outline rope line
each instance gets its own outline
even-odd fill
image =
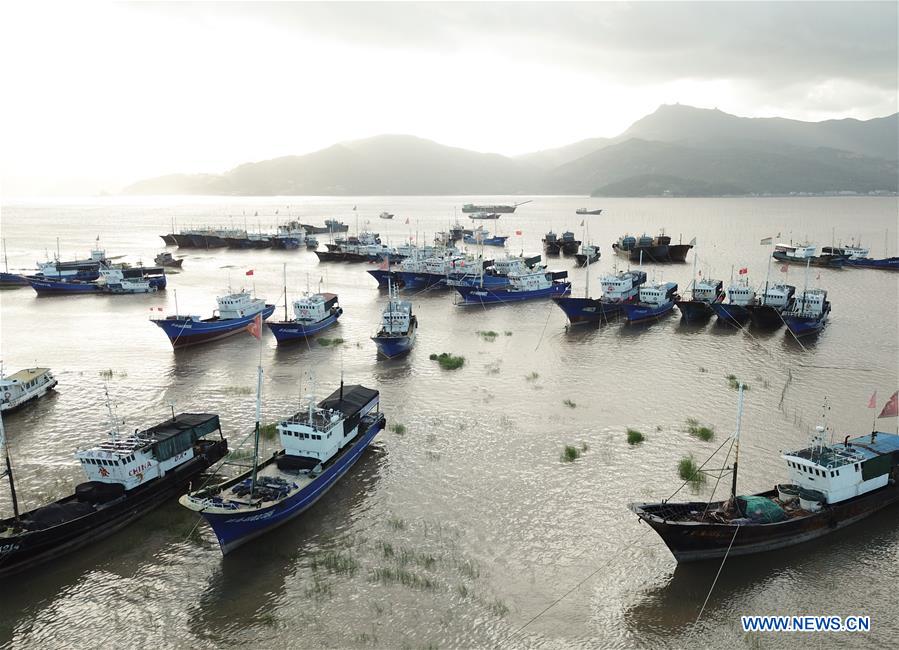
[[[715,578],[708,593],[701,609],[693,625],[697,625],[701,617],[714,589],[722,571],[734,541],[741,526],[738,524],[727,550],[722,560]]]

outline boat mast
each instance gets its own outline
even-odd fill
[[[736,429],[734,437],[735,441],[735,457],[733,465],[731,493],[731,500],[735,502],[736,495],[739,448],[739,443],[741,427],[741,422],[743,410],[743,405],[744,385],[740,382],[738,392],[738,409]]]
[[[261,406],[261,393],[262,387],[263,371],[260,359],[260,363],[257,370],[257,380],[256,417],[254,437],[254,451],[253,466],[251,480],[251,488],[250,495],[252,499],[255,494],[255,489],[257,481],[258,457],[260,434]]]
[[[287,288],[286,263],[284,263],[283,266],[284,291],[285,320],[285,321],[289,321],[288,307],[287,292]]]
[[[804,314],[805,308],[806,298],[806,294],[808,287],[808,278],[809,274],[810,262],[811,258],[808,258],[807,261],[806,271],[804,284],[802,305],[801,314]]]
[[[769,284],[769,280],[771,263],[772,256],[770,254],[768,257],[768,264],[766,274],[765,290],[763,294],[762,301],[763,305],[767,304],[767,293]]]
[[[13,475],[10,458],[5,436],[5,430],[2,419],[2,415],[0,415],[0,444],[3,448],[5,457],[6,473],[9,483],[11,499],[13,507],[15,521],[18,523],[19,517],[19,511]]]
[[[585,294],[585,299],[589,299],[589,270],[591,253],[588,252],[586,259],[586,271]],[[589,247],[588,225],[585,225],[585,240],[588,240],[588,245]]]

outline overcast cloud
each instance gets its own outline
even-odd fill
[[[410,133],[451,145],[510,154],[562,145],[587,137],[615,135],[660,104],[679,102],[750,116],[780,115],[797,119],[870,118],[897,111],[897,3],[879,3],[326,3],[86,3],[44,4],[3,3],[0,51],[3,57],[2,168],[4,194],[70,186],[65,182],[78,176],[110,190],[140,177],[179,171],[220,171],[245,161],[310,151],[344,140],[384,133]]]

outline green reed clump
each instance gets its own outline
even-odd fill
[[[393,516],[387,520],[388,525],[394,530],[402,530],[406,528],[406,523],[404,519],[397,517]]]
[[[477,333],[480,337],[487,341],[491,342],[495,340],[499,335],[496,331],[490,330],[485,331],[481,330],[478,330]]]
[[[277,426],[277,422],[260,426],[260,435],[265,438],[274,438],[278,433]]]
[[[373,582],[379,582],[383,584],[399,583],[407,587],[425,590],[437,588],[437,583],[429,577],[421,576],[410,571],[404,567],[376,567],[370,570],[369,579]]]
[[[335,338],[331,339],[323,337],[320,337],[316,339],[319,345],[324,346],[337,346],[342,344],[346,341],[342,338]]]
[[[570,399],[565,399],[562,403],[570,408],[576,408],[577,404]]]
[[[525,376],[526,380],[531,381],[536,381],[539,377],[540,375],[535,371]]]
[[[442,369],[449,370],[454,370],[462,367],[465,362],[465,358],[461,356],[457,356],[450,353],[445,353],[445,352],[438,355],[433,354],[428,357],[432,360],[437,360]]]
[[[102,378],[107,379],[112,379],[114,375],[114,371],[110,368],[99,371],[99,374]]]
[[[321,555],[314,557],[312,561],[312,569],[315,570],[322,568],[332,573],[350,575],[354,575],[359,567],[358,561],[354,558],[348,555],[335,551],[329,551]]]
[[[630,428],[627,428],[626,434],[628,444],[632,445],[636,445],[644,442],[646,438],[642,432],[638,430]]]
[[[507,336],[512,336],[514,332],[506,330],[508,331],[504,331],[504,335]]]
[[[701,472],[692,455],[683,457],[679,462],[678,467],[678,474],[682,480],[690,482],[694,488],[697,488],[705,482],[706,476]]]
[[[581,456],[581,451],[577,447],[570,445],[566,445],[563,450],[561,457],[561,461],[566,462],[573,462]]]
[[[746,382],[741,382],[736,376],[732,374],[728,374],[726,377],[728,384],[731,389],[738,389],[741,383],[742,383],[744,390],[749,390],[749,386]]]
[[[488,610],[494,615],[501,618],[507,614],[509,610],[508,606],[499,598],[495,598],[493,601],[488,604]]]
[[[714,428],[702,425],[697,419],[691,417],[686,420],[686,429],[688,433],[706,442],[711,441],[714,437]]]
[[[406,432],[406,426],[400,423],[395,423],[389,426],[390,431],[399,435],[404,435]]]

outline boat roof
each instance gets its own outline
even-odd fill
[[[50,370],[49,368],[27,368],[19,371],[13,374],[3,377],[4,380],[16,382],[27,382],[44,374]]]
[[[349,385],[337,389],[328,397],[319,402],[318,407],[325,409],[329,409],[338,411],[342,413],[347,417],[353,416],[380,394],[377,390],[367,388],[361,385]]]
[[[899,435],[885,432],[877,432],[872,442],[872,434],[864,435],[849,439],[849,445],[842,443],[827,446],[820,450],[816,446],[788,453],[783,455],[805,459],[826,467],[837,466],[899,452]]]

